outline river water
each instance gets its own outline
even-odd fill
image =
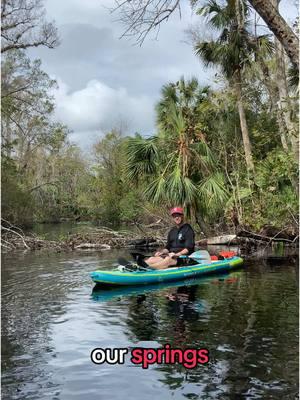
[[[296,399],[298,390],[298,268],[294,265],[257,261],[227,275],[206,277],[188,284],[143,288],[139,291],[118,290],[104,291],[93,291],[93,284],[89,277],[89,272],[97,268],[112,269],[118,256],[129,256],[124,250],[110,253],[55,253],[51,252],[11,253],[2,256],[2,399],[51,399],[55,400],[112,399],[206,399]],[[189,370],[180,365],[155,364],[146,369],[133,365],[127,356],[124,365],[92,364],[90,357],[93,348],[162,347],[166,342],[175,348],[193,347],[210,349],[210,363]]]

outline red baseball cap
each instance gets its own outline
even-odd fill
[[[175,207],[171,209],[170,214],[171,215],[175,214],[179,214],[183,215],[184,214],[183,209],[184,208],[179,207]]]

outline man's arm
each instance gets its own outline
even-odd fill
[[[174,253],[174,255],[178,257],[182,255],[187,255],[189,252],[188,248],[184,248],[184,249],[178,252]]]
[[[168,255],[169,254],[169,250],[166,248],[164,248],[164,249],[155,253],[155,257],[156,256]]]
[[[168,253],[168,256],[172,258],[176,258],[182,255],[186,255],[189,254],[190,251],[186,248],[182,250],[179,252],[175,252],[177,253],[172,252]]]

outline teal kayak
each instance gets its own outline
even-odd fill
[[[192,278],[213,273],[219,273],[229,271],[238,267],[243,263],[243,259],[239,257],[235,256],[227,259],[198,264],[190,266],[174,267],[161,270],[137,271],[130,272],[126,271],[107,271],[101,270],[90,272],[91,279],[96,283],[106,286],[148,285],[151,284],[166,282],[181,280]]]
[[[190,279],[186,279],[178,281],[157,283],[156,284],[140,285],[134,285],[120,286],[122,285],[114,286],[104,286],[96,284],[93,289],[91,296],[94,301],[98,302],[107,301],[111,301],[115,299],[120,299],[120,298],[147,294],[156,292],[156,291],[168,289],[170,288],[175,289],[183,286],[187,287],[195,285],[213,283],[224,281],[225,282],[230,279],[237,280],[240,276],[240,271],[232,272],[228,272],[220,273],[217,277],[213,275],[203,276],[198,277]]]

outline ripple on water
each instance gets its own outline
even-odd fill
[[[127,398],[149,400],[154,398],[173,399],[229,399],[233,398],[266,399],[294,398],[298,389],[298,309],[297,282],[294,266],[278,266],[274,268],[258,264],[223,277],[209,277],[189,286],[172,286],[129,296],[111,293],[108,301],[104,296],[93,296],[89,272],[98,268],[111,268],[119,254],[113,252],[110,259],[107,253],[103,256],[87,254],[30,254],[3,258],[2,279],[2,346],[2,396],[8,399],[90,399],[108,398],[114,400]],[[180,365],[154,365],[147,370],[133,366],[128,357],[124,365],[114,366],[93,364],[90,359],[92,349],[98,347],[158,347],[168,342],[173,347],[206,347],[210,350],[211,363],[188,371]]]

